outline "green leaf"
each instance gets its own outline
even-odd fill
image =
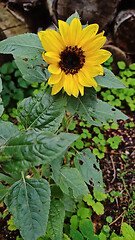
[[[11,37],[4,40],[0,42],[0,53],[9,54],[13,54],[15,58],[17,56],[24,58],[30,58],[30,59],[34,58],[40,53],[44,51],[44,50],[42,47],[41,42],[38,36],[38,35],[31,33],[27,33],[23,34]]]
[[[94,121],[93,118],[95,118],[105,123],[108,121],[112,120],[116,122],[116,120],[121,119],[126,120],[128,117],[120,111],[114,107],[110,105],[105,102],[100,101],[102,100],[97,100],[96,96],[96,92],[94,88],[87,88],[86,87],[84,96],[82,97],[75,98],[71,96],[69,98],[67,95],[67,103],[68,103],[67,107],[67,111],[74,115],[77,113],[81,117],[86,119],[89,124],[92,124],[97,126],[101,126],[101,123],[98,121]]]
[[[42,54],[40,52],[39,55],[33,59],[29,59],[20,57],[15,57],[15,61],[20,71],[21,72],[24,79],[30,82],[44,82],[49,78],[50,74],[47,68],[47,65],[44,60],[43,62]]]
[[[82,235],[78,230],[72,229],[71,228],[70,232],[72,239],[73,240],[84,240],[83,236]]]
[[[118,61],[117,64],[120,70],[124,70],[126,67],[126,63],[122,61]]]
[[[1,97],[0,98],[0,118],[2,116],[4,109]],[[2,91],[2,81],[0,76],[0,94]]]
[[[104,214],[104,205],[99,202],[97,202],[93,204],[92,207],[94,211],[95,211],[97,215],[101,215]]]
[[[79,228],[82,234],[86,239],[90,240],[94,240],[93,236],[94,238],[94,231],[92,223],[92,221],[88,219],[84,219],[80,221],[79,224]]]
[[[98,85],[105,87],[111,88],[115,88],[117,89],[122,88],[126,88],[126,86],[112,73],[109,69],[105,68],[104,67],[104,71],[105,75],[103,76],[99,75],[95,77],[95,79]]]
[[[124,237],[129,240],[134,240],[135,238],[135,232],[131,226],[126,223],[122,223],[122,225],[121,230]]]
[[[12,156],[12,161],[10,160],[6,162],[5,163],[5,167],[6,171],[12,172],[13,171],[14,172],[30,168],[31,167],[31,163],[36,166],[40,164],[44,164],[51,163],[54,159],[57,163],[58,162],[62,160],[68,147],[73,141],[77,139],[78,136],[72,134],[66,133],[62,133],[58,135],[56,135],[50,132],[46,131],[39,131],[32,130],[28,131],[24,131],[20,132],[15,136],[14,136],[6,142],[6,144],[4,147],[4,153],[10,156]]]
[[[79,116],[86,119],[89,124],[92,124],[97,126],[101,126],[101,123],[97,121],[94,121],[89,110],[95,108],[97,103],[97,97],[96,92],[94,88],[85,88],[85,92],[83,97],[80,97],[76,98],[71,96],[67,96],[67,109],[65,109],[73,115],[78,114],[79,114]]]
[[[106,235],[102,232],[98,235],[99,239],[100,240],[106,240],[107,239]]]
[[[68,236],[68,234],[67,236],[64,232],[63,236],[63,240],[71,240]]]
[[[75,158],[74,159],[74,163],[76,168],[78,169],[82,176],[84,180],[89,185],[91,180],[94,184],[94,188],[99,191],[102,192],[104,191],[103,188],[102,172],[94,154],[91,153],[90,149],[86,149],[82,151],[77,153]]]
[[[17,126],[10,122],[0,120],[0,146],[5,144],[5,142],[9,140],[12,136],[16,135],[19,131],[17,127]]]
[[[2,91],[2,81],[0,76],[0,94]]]
[[[0,203],[1,203],[9,190],[9,188],[5,186],[0,182]]]
[[[0,98],[0,118],[2,115],[4,110],[3,103],[1,97]]]
[[[44,234],[45,234],[47,224],[50,205],[50,190],[48,182],[44,179],[24,179],[17,182],[10,188],[9,193],[5,200],[5,204],[6,204],[8,209],[11,213],[13,216],[13,220],[15,224],[20,231],[21,234],[24,239],[25,240],[35,240],[40,236]]]
[[[115,122],[119,119],[125,120],[129,118],[126,115],[116,108],[108,104],[107,103],[100,100],[98,100],[95,107],[91,108],[88,109],[90,115],[95,118],[98,119],[103,122],[106,123],[111,120],[113,120]]]
[[[135,63],[133,63],[128,67],[132,70],[135,70]]]
[[[74,197],[75,198],[81,197],[83,195],[87,195],[88,193],[88,189],[81,176],[79,172],[76,168],[69,168],[65,167],[61,169],[60,174],[60,183],[59,185],[62,191],[66,194],[70,196],[72,194]]]
[[[94,194],[95,199],[98,201],[105,201],[106,197],[107,198],[106,194],[103,193],[98,191],[94,188],[93,192]]]
[[[77,210],[77,214],[80,218],[84,219],[89,218],[91,218],[92,214],[92,209],[90,208],[82,207]]]
[[[79,224],[79,219],[77,215],[72,215],[70,219],[70,223],[71,223],[70,225],[70,229],[77,229]]]
[[[4,181],[10,185],[11,185],[15,182],[15,178],[14,180],[13,178],[9,176],[4,174],[5,173],[0,173],[0,181]]]
[[[25,126],[26,130],[28,128],[34,128],[43,129],[41,130],[47,129],[50,131],[56,131],[58,128],[62,120],[63,116],[65,112],[66,98],[61,94],[57,94],[56,96],[52,96],[51,94],[51,90],[50,88],[43,91],[33,97],[30,97],[25,99],[19,104],[18,109],[18,115],[21,121],[21,124]]]
[[[75,204],[75,200],[69,196],[65,194],[63,194],[63,196],[60,200],[63,204],[65,208],[66,211],[70,212],[74,212],[76,205]]]
[[[8,230],[13,231],[17,230],[16,224],[15,226],[13,219],[13,216],[11,216],[9,220],[7,222],[8,226]]]
[[[71,21],[75,18],[76,18],[80,19],[79,15],[77,11],[75,11],[75,13],[70,16],[66,21],[70,26]]]
[[[64,205],[58,200],[54,200],[54,198],[51,202],[50,210],[49,214],[49,218],[47,228],[47,232],[48,236],[52,239],[50,240],[62,240],[63,236],[63,225],[64,221],[65,213]]]

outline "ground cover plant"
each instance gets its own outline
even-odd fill
[[[0,125],[1,136],[0,140],[1,148],[1,171],[0,176],[1,180],[0,191],[1,201],[4,201],[9,211],[13,217],[9,223],[10,226],[15,224],[15,228],[19,229],[23,239],[63,239],[76,239],[77,235],[81,239],[104,239],[110,230],[108,225],[103,227],[103,231],[99,234],[94,234],[93,226],[91,220],[91,208],[99,215],[104,214],[104,207],[101,201],[105,199],[102,175],[99,163],[95,156],[95,153],[99,159],[103,159],[104,148],[106,145],[103,135],[97,126],[101,126],[104,121],[104,128],[107,128],[107,122],[113,120],[115,123],[117,119],[127,120],[127,116],[113,106],[97,99],[96,90],[92,87],[86,88],[83,96],[83,87],[80,87],[81,96],[78,97],[78,92],[72,89],[64,88],[67,93],[60,92],[56,95],[52,96],[50,87],[46,84],[43,91],[39,90],[37,94],[31,97],[26,98],[18,104],[17,111],[17,117],[19,124],[19,128],[11,122],[1,120]],[[53,73],[51,68],[43,61],[42,56],[43,49],[39,39],[36,34],[25,34],[8,39],[0,43],[0,52],[13,54],[16,63],[23,76],[26,81],[45,83],[50,76],[49,69]],[[125,85],[108,70],[104,68],[105,75],[96,75],[94,83],[106,87],[112,87],[112,80],[115,88],[125,88]],[[64,236],[63,235],[63,229],[64,219],[78,208],[76,217],[72,217],[70,231],[71,236],[67,235],[66,226]],[[77,113],[83,120],[78,124],[83,125],[86,121],[87,127],[83,128],[79,138],[74,119]],[[108,139],[107,144],[113,149],[117,148],[120,143],[120,138],[116,138],[112,141]],[[87,130],[91,126],[98,137],[93,137],[93,144],[91,149],[88,141],[81,141],[91,139],[91,133]],[[51,79],[53,87],[53,95],[62,85],[56,86],[56,79]],[[78,14],[76,13],[67,20],[67,24],[70,24],[74,18],[79,18]],[[1,99],[0,111],[2,116],[4,109]],[[122,225],[125,229],[130,228],[131,234],[134,234],[132,229],[128,226]],[[32,43],[31,48],[27,49],[29,40]],[[111,127],[116,129],[117,125],[111,122]],[[93,196],[91,195],[90,190],[94,185]],[[85,208],[84,203],[92,207],[90,208]],[[111,223],[109,215],[106,222]],[[120,236],[121,240],[125,235],[123,230],[123,235]],[[0,83],[0,89],[2,92],[2,83]],[[80,56],[81,52],[75,49]],[[71,49],[66,49],[72,54]],[[79,216],[81,220],[79,224],[78,220]],[[89,234],[85,230],[89,228]],[[72,92],[75,97],[71,96]],[[46,233],[45,236],[39,237]]]

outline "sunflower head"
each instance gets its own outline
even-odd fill
[[[66,22],[59,20],[58,24],[59,26],[59,32],[49,29],[45,31],[40,31],[38,34],[41,41],[42,45],[45,50],[42,55],[44,60],[49,64],[48,69],[50,73],[52,73],[48,81],[48,84],[52,85],[52,95],[56,94],[63,88],[69,96],[73,95],[74,97],[78,97],[79,91],[83,97],[84,93],[84,87],[98,87],[94,77],[98,75],[103,75],[103,69],[101,65],[103,63],[111,56],[110,52],[101,48],[104,44],[107,38],[104,36],[104,32],[97,34],[99,28],[98,24],[92,24],[82,28],[81,22],[78,18],[74,18],[71,22],[70,25]]]

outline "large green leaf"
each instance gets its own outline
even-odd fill
[[[23,34],[11,37],[4,40],[0,42],[0,53],[9,54],[13,54],[15,58],[17,56],[24,58],[30,58],[30,59],[34,58],[40,53],[44,51],[42,47],[41,42],[39,38],[36,34],[30,33],[27,33]]]
[[[9,189],[6,185],[5,187],[0,181],[0,204],[2,202],[7,193]]]
[[[84,180],[87,184],[90,184],[90,180],[94,185],[94,188],[98,190],[99,191],[104,192],[103,187],[102,171],[100,169],[99,163],[97,161],[95,155],[91,153],[90,149],[85,149],[82,151],[77,153],[75,158],[74,159],[74,163],[76,167],[82,176]]]
[[[59,185],[62,191],[66,194],[70,196],[71,195],[75,198],[77,199],[83,195],[87,195],[89,191],[81,175],[77,169],[75,168],[69,168],[65,167],[61,169],[60,174],[60,183]]]
[[[29,59],[15,56],[15,61],[18,67],[21,72],[24,79],[30,82],[44,82],[49,78],[50,74],[47,68],[47,64],[43,61],[42,54],[39,54],[38,56],[33,59]]]
[[[63,195],[60,199],[60,200],[64,205],[66,211],[70,212],[74,212],[76,207],[75,200],[75,199],[63,193]]]
[[[21,122],[25,127],[26,128],[35,128],[33,127],[40,129],[47,129],[50,131],[56,131],[58,128],[61,122],[64,115],[66,102],[66,98],[61,94],[57,94],[56,96],[52,96],[51,93],[51,89],[49,88],[35,96],[24,99],[19,105],[18,110],[18,114],[20,118]]]
[[[0,98],[0,118],[2,116],[4,109],[1,97]],[[0,76],[0,94],[2,90],[2,81]]]
[[[5,202],[9,211],[10,211],[13,216],[13,219],[15,224],[20,231],[21,234],[24,240],[35,240],[40,236],[44,234],[45,234],[47,224],[50,205],[50,188],[48,182],[44,179],[27,179],[27,178],[17,182],[10,188],[9,193],[5,198]]]
[[[96,92],[94,88],[85,88],[85,92],[83,97],[80,97],[76,98],[71,96],[67,96],[67,111],[74,115],[75,114],[79,114],[79,116],[86,119],[88,123],[99,126],[101,126],[101,123],[97,121],[94,121],[94,120],[89,112],[89,108],[91,109],[95,107],[96,107],[97,101],[97,97]]]
[[[1,97],[0,98],[0,118],[2,115],[4,110],[3,103]]]
[[[5,161],[5,164],[4,169],[9,172],[19,171],[25,169],[31,168],[31,164],[34,165],[44,164],[51,163],[52,160],[59,161],[59,159],[63,159],[64,156],[67,149],[70,144],[78,138],[76,135],[67,133],[62,133],[58,135],[56,135],[50,132],[46,131],[39,131],[32,130],[28,131],[24,131],[20,132],[15,136],[14,136],[7,141],[5,145],[0,148],[3,149],[4,147],[4,153],[12,157],[7,161]]]
[[[18,128],[13,123],[5,121],[0,120],[0,146],[5,144],[6,141],[10,139],[8,138],[10,138],[19,132]]]
[[[125,120],[129,118],[126,115],[116,108],[112,106],[107,103],[100,100],[98,100],[96,104],[93,108],[89,107],[88,110],[89,114],[93,117],[100,120],[102,122],[107,123],[107,121],[113,120],[115,122],[120,119]]]
[[[62,240],[63,238],[63,226],[65,214],[65,211],[64,206],[60,200],[54,200],[54,198],[51,202],[50,210],[49,214],[49,218],[47,228],[47,234],[51,239],[52,240]]]
[[[126,120],[128,117],[120,111],[114,107],[100,100],[97,100],[96,96],[96,92],[94,88],[86,88],[85,91],[85,93],[83,97],[73,98],[75,97],[67,97],[67,111],[74,115],[75,113],[79,114],[79,116],[86,119],[88,123],[99,126],[101,126],[101,123],[102,122],[106,123],[107,121],[112,120],[116,122],[116,120],[121,119]],[[93,120],[96,119],[97,119],[101,121],[101,122]]]
[[[2,81],[0,76],[0,94],[2,90]]]
[[[122,88],[126,88],[126,86],[112,73],[109,69],[105,68],[104,69],[104,76],[99,75],[95,77],[95,79],[98,85],[105,87],[112,88],[117,88],[115,89]]]

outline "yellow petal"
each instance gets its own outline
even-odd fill
[[[60,34],[61,34],[63,41],[65,44],[65,46],[70,46],[71,42],[70,44],[70,36],[69,38],[70,33],[70,29],[69,24],[61,20],[58,21],[58,22]]]
[[[48,83],[49,85],[56,84],[61,80],[62,76],[62,74],[52,74],[48,80]]]
[[[45,30],[47,31],[40,31],[38,34],[39,37],[41,41],[43,48],[47,51],[61,52],[61,50],[65,47],[62,39],[60,34],[54,30],[50,29]]]
[[[104,49],[99,49],[101,50],[97,50],[92,56],[88,57],[87,58],[87,63],[89,64],[98,65],[104,63],[108,58],[109,60],[109,58],[111,55],[112,54],[108,51]]]
[[[94,77],[98,75],[103,75],[104,71],[102,66],[100,65],[94,65],[87,63],[87,60],[84,66],[84,68],[86,68],[90,76],[90,77]]]
[[[78,74],[78,78],[79,82],[82,86],[91,87],[92,87],[92,85],[90,81],[90,76],[85,76],[87,75],[83,72],[85,71],[80,70]]]
[[[105,43],[106,41],[106,37],[99,37],[101,38],[96,38],[93,40],[92,41],[88,41],[86,45],[83,46],[83,50],[85,51],[85,55],[88,56],[92,53],[90,52],[96,51],[96,50],[101,48]]]
[[[72,88],[71,93],[74,97],[78,97],[79,91],[79,83],[77,79],[76,78],[76,74],[74,74],[73,76],[72,74],[71,82],[71,86]]]
[[[54,95],[56,94],[62,89],[63,85],[63,80],[62,78],[60,82],[59,80],[59,83],[53,85],[51,94]]]
[[[83,86],[79,83],[78,74],[74,74],[73,77],[78,89],[79,89],[79,90],[81,94],[82,97],[84,94],[84,86]],[[78,98],[78,95],[77,96]]]
[[[99,25],[97,24],[90,24],[92,25],[88,25],[87,27],[82,30],[81,38],[79,42],[79,47],[83,47],[86,43],[88,41],[93,37],[95,36],[98,31],[99,27]]]
[[[57,63],[56,64],[54,63],[55,64],[50,64],[48,67],[49,72],[53,74],[60,74],[61,73],[61,69]]]
[[[91,77],[87,70],[88,69],[82,68],[84,69],[80,70],[78,75],[80,84],[87,87],[93,87],[91,86],[97,87],[97,84],[93,77]]]
[[[47,62],[48,64],[55,63],[56,63],[60,61],[59,55],[57,53],[53,52],[44,52],[43,51],[42,56],[46,63]]]
[[[68,74],[64,76],[63,81],[63,85],[64,89],[69,96],[71,96],[71,83],[70,85],[71,79],[71,74]]]
[[[82,31],[82,26],[80,20],[78,18],[74,18],[71,22],[70,27],[70,34],[71,42],[71,46],[73,46],[77,45],[80,40],[81,35]]]

